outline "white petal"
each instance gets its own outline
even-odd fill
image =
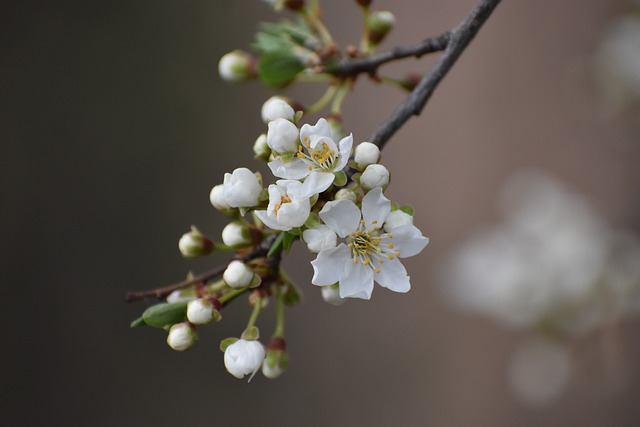
[[[308,175],[310,171],[305,163],[300,158],[295,157],[289,162],[285,163],[278,158],[268,163],[268,165],[275,177],[289,179],[302,179]]]
[[[347,262],[351,262],[350,251],[346,245],[342,243],[335,248],[327,249],[319,253],[315,260],[311,262],[314,270],[314,274],[312,280],[312,284],[320,286],[325,286],[333,284],[339,281],[342,272],[343,274],[344,266]]]
[[[325,224],[342,238],[346,237],[351,232],[355,232],[358,228],[361,217],[360,211],[354,203],[348,200],[338,200],[327,202],[319,214],[319,215]]]
[[[279,224],[276,220],[269,216],[265,210],[261,210],[257,211],[254,211],[255,215],[268,227],[274,230],[287,231],[291,229],[292,227]]]
[[[342,139],[339,143],[339,160],[335,168],[336,171],[342,170],[347,164],[350,156],[353,143],[353,138],[351,133],[350,135]]]
[[[410,282],[406,270],[397,257],[392,259],[385,259],[383,264],[379,264],[380,268],[380,273],[375,273],[374,275],[375,281],[384,287],[396,292],[405,293],[410,290]]]
[[[391,203],[382,193],[382,188],[377,187],[367,193],[364,197],[362,203],[362,215],[367,229],[372,229],[375,227],[382,227],[383,224],[390,212]]]
[[[277,215],[277,220],[279,224],[283,226],[296,227],[302,226],[307,219],[310,212],[310,205],[308,197],[307,199],[303,199],[296,202],[291,202],[282,204]]]
[[[407,224],[408,225],[399,226],[391,231],[393,232],[382,236],[381,245],[386,245],[392,243],[395,250],[400,252],[399,258],[403,258],[410,257],[415,255],[422,251],[429,241],[428,237],[424,237],[419,229],[413,225]],[[394,237],[389,238],[389,234],[390,234]]]
[[[339,283],[340,295],[343,298],[353,298],[370,299],[373,288],[373,271],[371,267],[363,265],[361,262],[355,263],[350,259],[345,263],[343,275],[341,275]]]
[[[307,177],[304,182],[301,189],[300,194],[301,197],[310,197],[316,194],[322,193],[324,191],[332,184],[335,178],[334,173],[322,172],[311,172]]]
[[[314,127],[308,124],[303,125],[300,131],[300,140],[306,147],[310,140],[311,135],[320,135],[332,139],[330,127],[328,123],[324,118],[320,118]]]
[[[328,226],[321,224],[313,228],[305,230],[302,235],[303,240],[307,243],[309,250],[314,253],[317,253],[330,248],[335,248],[337,243],[337,236]]]

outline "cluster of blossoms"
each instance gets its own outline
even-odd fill
[[[236,377],[253,376],[260,368],[267,378],[275,378],[283,372],[287,363],[283,307],[300,301],[299,291],[279,265],[282,251],[288,251],[295,240],[301,240],[316,257],[311,263],[313,270],[312,284],[321,287],[323,299],[332,304],[341,304],[348,298],[370,299],[375,283],[396,292],[407,292],[410,288],[410,279],[400,259],[418,254],[429,242],[413,223],[413,208],[393,203],[383,194],[389,184],[389,172],[381,163],[378,146],[364,141],[353,148],[353,135],[342,136],[334,120],[319,119],[314,125],[299,124],[302,114],[295,111],[285,99],[274,97],[263,104],[262,117],[268,132],[259,136],[254,145],[255,157],[266,162],[276,181],[264,189],[261,175],[246,168],[238,168],[224,175],[223,183],[213,187],[210,196],[211,205],[232,219],[223,230],[220,242],[205,236],[195,227],[181,237],[178,246],[184,257],[198,257],[220,250],[236,251],[236,258],[223,270],[221,279],[208,284],[208,278],[172,292],[166,302],[149,308],[138,323],[168,328],[167,342],[171,348],[181,351],[190,347],[197,339],[197,327],[221,319],[221,309],[240,295],[247,294],[253,311],[247,327],[240,338],[226,338],[221,345],[227,370]],[[278,325],[266,349],[259,341],[259,332],[254,323],[272,295],[276,299]]]

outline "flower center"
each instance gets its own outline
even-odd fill
[[[335,150],[332,150],[327,142],[321,140],[313,149],[308,141],[305,146],[300,145],[297,157],[306,162],[309,170],[319,169],[323,171],[328,171],[333,170],[333,166],[336,159]]]
[[[276,216],[278,212],[282,205],[287,203],[291,203],[292,201],[288,194],[285,194],[281,196],[281,198],[280,203],[275,204],[274,207],[274,213]]]
[[[391,260],[395,257],[399,256],[400,252],[394,249],[394,245],[391,241],[393,237],[392,233],[379,234],[381,227],[377,226],[376,221],[373,221],[373,229],[366,229],[364,220],[361,220],[357,231],[350,233],[346,240],[347,245],[351,251],[354,264],[360,262],[364,265],[370,265],[376,273],[380,273],[381,270],[379,266],[383,264],[385,259]],[[373,264],[375,260],[378,264]]]

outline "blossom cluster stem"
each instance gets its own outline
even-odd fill
[[[282,286],[275,286],[276,300],[276,328],[273,337],[284,337],[284,328],[285,324],[284,315],[284,295],[282,291]]]
[[[254,326],[258,318],[262,308],[262,297],[255,298],[253,310],[248,322],[246,329],[248,329]]]
[[[333,114],[340,115],[341,113],[342,105],[347,94],[349,89],[349,82],[346,81],[341,83],[340,87],[337,90],[332,102],[331,107],[331,113]]]
[[[312,114],[324,108],[327,104],[334,96],[338,87],[336,84],[331,84],[327,89],[323,95],[312,105],[305,109],[305,113]]]
[[[361,6],[363,14],[363,29],[362,36],[360,44],[360,52],[366,55],[371,53],[370,51],[369,30],[368,21],[370,13],[370,8],[367,4],[367,6]]]

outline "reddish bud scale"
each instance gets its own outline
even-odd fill
[[[286,0],[285,2],[285,6],[289,9],[294,11],[298,11],[302,9],[304,6],[304,0]]]
[[[372,0],[356,0],[356,4],[357,3],[361,6],[365,7],[369,6],[372,2]]]
[[[273,338],[272,338],[267,347],[268,350],[277,350],[286,351],[286,342],[284,338],[280,337],[275,337]]]
[[[219,312],[221,310],[222,306],[217,297],[213,296],[210,296],[207,298],[209,302],[211,302],[215,310]]]

